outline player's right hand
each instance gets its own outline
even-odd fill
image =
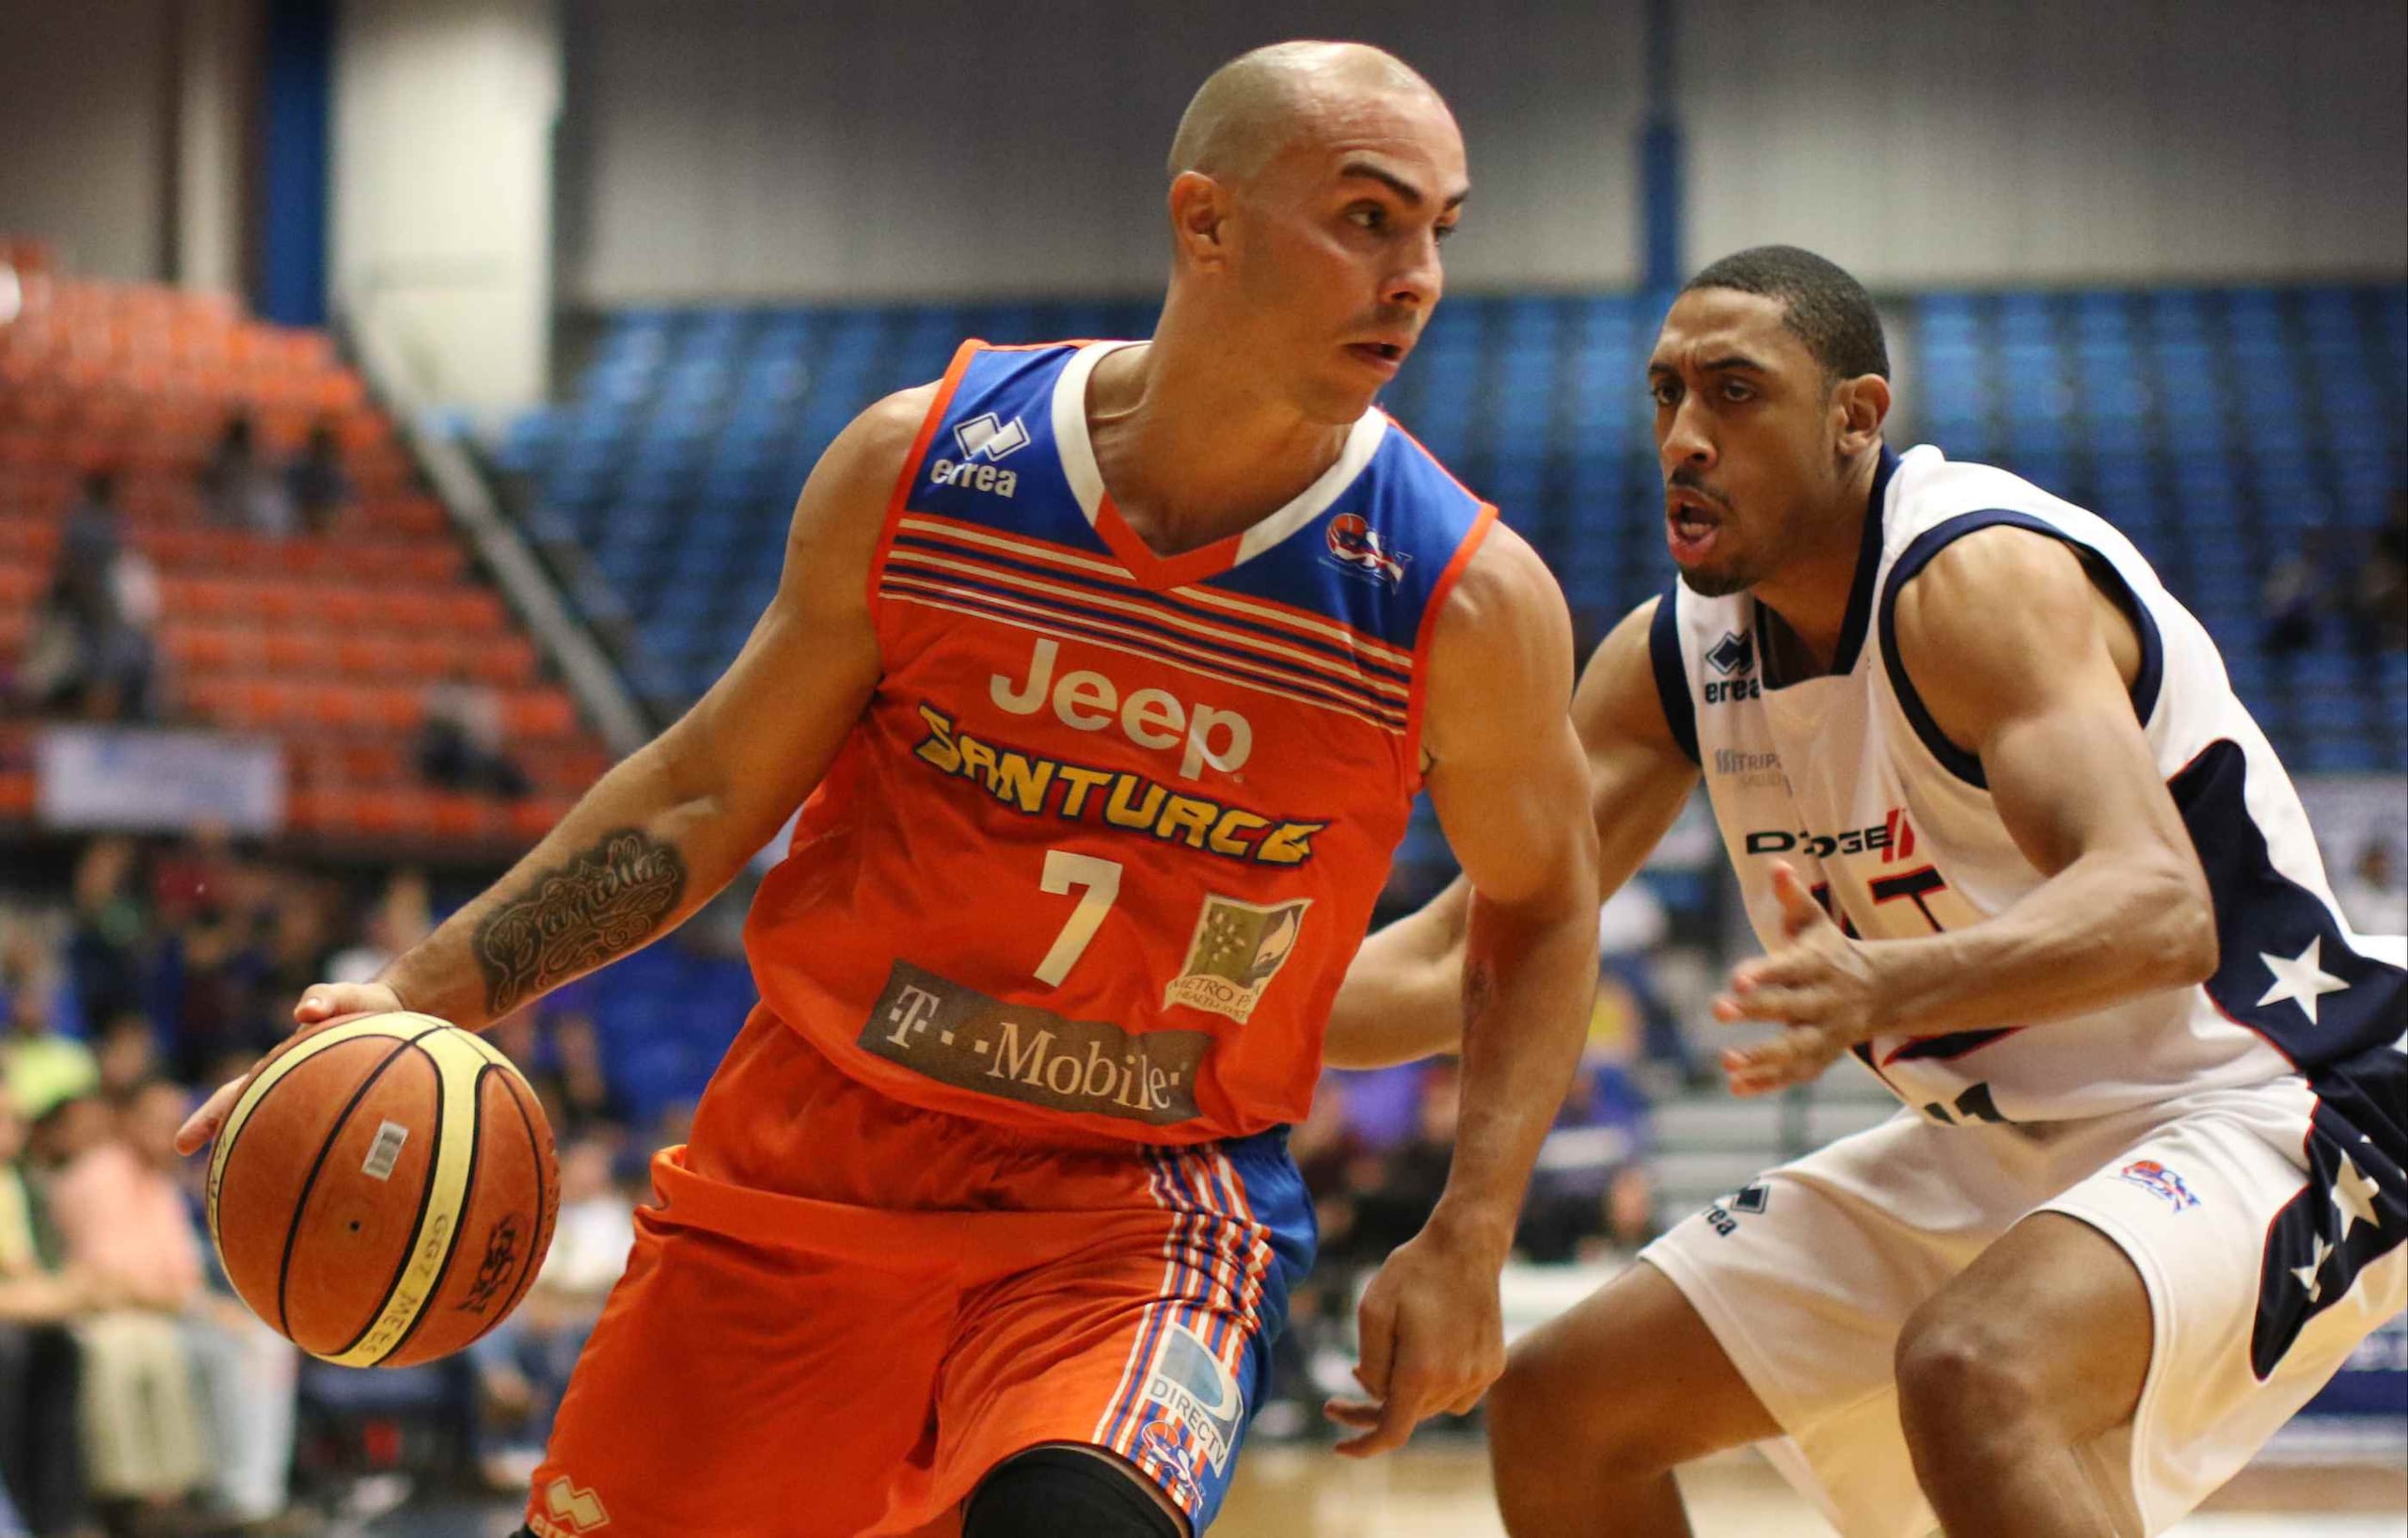
[[[293,1011],[298,1035],[307,1035],[349,1016],[399,1010],[405,1007],[393,989],[382,982],[317,984],[306,991]],[[256,1066],[252,1072],[221,1086],[179,1130],[174,1146],[179,1153],[188,1156],[207,1148],[256,1072]]]

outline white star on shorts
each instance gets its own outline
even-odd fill
[[[2349,989],[2350,983],[2321,970],[2321,937],[2317,938],[2296,958],[2287,959],[2265,953],[2258,953],[2274,980],[2258,1002],[2259,1007],[2285,1001],[2294,1002],[2303,1011],[2311,1024],[2319,1023],[2319,999],[2323,995]]]
[[[2312,1305],[2321,1301],[2321,1269],[2335,1247],[2320,1234],[2315,1237],[2312,1261],[2307,1266],[2291,1269],[2291,1273],[2306,1291],[2308,1300]]]
[[[2342,1168],[2331,1192],[2343,1224],[2341,1238],[2345,1243],[2353,1226],[2360,1220],[2380,1230],[2381,1217],[2371,1199],[2382,1190],[2376,1181],[2363,1174],[2345,1153],[2342,1157]]]

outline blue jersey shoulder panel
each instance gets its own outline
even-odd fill
[[[1079,349],[1073,344],[1022,350],[979,350],[970,358],[917,469],[907,505],[916,511],[1079,547],[1094,545],[1093,537],[1065,476],[1051,417],[1054,382]]]
[[[1414,649],[1425,610],[1450,563],[1479,520],[1482,504],[1416,442],[1392,423],[1363,472],[1322,514],[1270,549],[1210,579],[1207,585],[1326,614],[1404,651]]]

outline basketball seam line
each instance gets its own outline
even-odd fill
[[[496,1070],[489,1062],[479,1067],[469,1086],[472,1113],[468,1122],[470,1136],[466,1166],[466,1180],[460,1194],[456,1216],[442,1257],[420,1306],[390,1347],[377,1358],[379,1363],[395,1356],[408,1343],[432,1311],[458,1253],[461,1239],[475,1197],[481,1167],[483,1113],[482,1095],[486,1078]],[[435,1171],[430,1162],[429,1197],[431,1200]]]
[[[441,1164],[441,1140],[445,1090],[441,1063],[419,1042],[449,1026],[440,1026],[414,1037],[404,1044],[405,1049],[416,1049],[429,1063],[435,1077],[435,1100],[431,1120],[435,1130],[430,1141],[427,1171],[416,1211],[408,1227],[409,1244],[404,1248],[399,1265],[379,1294],[379,1302],[358,1332],[336,1350],[325,1355],[330,1358],[351,1353],[377,1325],[391,1302],[391,1293],[407,1273],[409,1262],[416,1253],[421,1227],[431,1204]]]
[[[394,1062],[416,1042],[414,1039],[398,1041],[349,1098],[330,1128],[311,1164],[310,1170],[293,1204],[279,1261],[277,1295],[277,1327],[289,1340],[292,1335],[289,1315],[289,1289],[291,1263],[309,1200],[331,1150],[361,1101]]]
[[[543,1151],[532,1120],[515,1085],[505,1081],[507,1095],[527,1134],[535,1180],[536,1227],[519,1278],[497,1316],[497,1320],[510,1316],[531,1285],[538,1259],[546,1253],[557,1214],[556,1205],[547,1197],[556,1193],[556,1186],[548,1190],[545,1181]]]

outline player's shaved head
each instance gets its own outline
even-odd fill
[[[1268,45],[1250,51],[1217,69],[1201,86],[1182,114],[1166,167],[1172,178],[1192,170],[1228,182],[1244,182],[1259,173],[1280,151],[1314,130],[1332,108],[1367,96],[1417,96],[1444,107],[1435,88],[1402,60],[1378,48],[1360,43],[1299,40]]]

